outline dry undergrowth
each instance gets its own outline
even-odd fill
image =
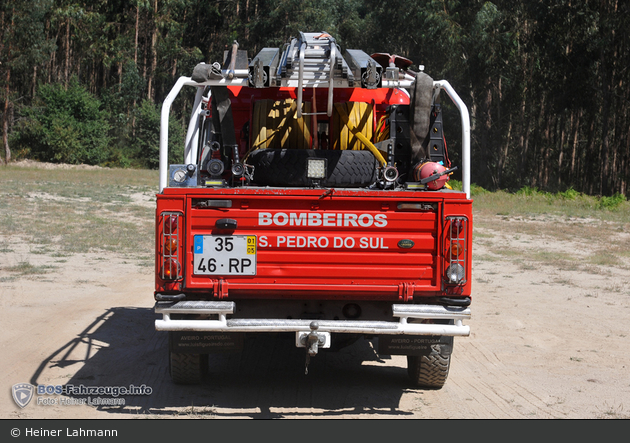
[[[63,257],[78,253],[92,253],[102,251],[114,252],[149,266],[153,261],[155,196],[157,184],[157,171],[114,169],[94,167],[42,164],[31,162],[22,162],[2,167],[0,177],[0,252],[21,252],[21,262],[4,265],[4,281],[50,272],[55,267],[55,263],[63,263]],[[37,264],[34,255],[46,256],[50,259],[47,264]]]

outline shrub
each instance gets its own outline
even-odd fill
[[[160,108],[148,100],[144,100],[136,110],[136,122],[135,133],[131,140],[131,144],[136,158],[139,159],[143,166],[156,170],[159,166],[159,147],[160,125]],[[169,120],[169,164],[174,163],[183,163],[184,142],[185,136],[182,127],[172,116]]]
[[[470,191],[471,195],[479,195],[491,192],[474,183],[470,183]],[[463,185],[462,181],[456,180],[451,178],[447,183],[453,190],[462,191],[463,189]]]
[[[450,180],[446,183],[454,190],[456,190],[461,191],[463,188],[463,183],[460,181],[453,179],[448,179]]]
[[[599,203],[599,208],[602,209],[613,210],[617,210],[621,204],[626,201],[626,197],[619,193],[615,193],[614,195],[610,197],[604,196],[600,198]]]
[[[471,191],[471,195],[480,195],[489,193],[491,192],[480,186],[474,183],[471,183],[470,187]]]
[[[535,187],[531,187],[526,185],[517,191],[515,194],[519,196],[530,197],[540,194],[539,190]]]
[[[569,200],[575,200],[580,194],[579,192],[570,187],[570,188],[563,192],[559,192],[558,195],[559,196],[564,199]]]
[[[12,142],[20,150],[41,161],[69,163],[74,164],[84,163],[93,165],[102,163],[108,156],[109,137],[108,132],[110,128],[106,113],[100,109],[101,103],[73,78],[66,88],[60,84],[49,84],[40,86],[33,105],[22,110],[23,119],[18,123]]]

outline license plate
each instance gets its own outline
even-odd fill
[[[203,236],[199,235],[194,236],[194,275],[256,275],[256,261],[257,243],[256,236],[250,235],[223,236],[213,235]]]

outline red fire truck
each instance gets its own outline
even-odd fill
[[[448,376],[454,337],[470,335],[464,320],[471,317],[472,201],[470,197],[470,133],[468,109],[447,81],[436,81],[401,56],[342,49],[327,32],[301,33],[280,48],[263,48],[252,60],[236,43],[225,53],[223,63],[199,64],[190,77],[180,77],[162,106],[160,142],[160,181],[156,215],[155,312],[163,316],[154,323],[157,330],[169,332],[170,375],[175,383],[201,383],[211,353],[242,349],[244,340],[257,333],[286,333],[294,336],[296,346],[305,348],[306,370],[310,359],[329,347],[337,348],[365,336],[374,342],[381,355],[407,355],[409,375],[414,386],[440,389]],[[168,164],[168,121],[171,104],[185,85],[196,89],[182,164]],[[444,91],[460,112],[462,132],[461,165],[452,165],[446,147],[439,96]],[[461,167],[462,190],[454,190],[448,185],[449,176]]]

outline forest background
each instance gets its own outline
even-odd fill
[[[3,162],[24,158],[55,162],[96,164],[101,166],[156,168],[158,163],[159,111],[162,102],[179,76],[190,76],[196,63],[222,61],[224,52],[235,39],[252,59],[262,47],[279,47],[300,31],[328,31],[343,49],[393,53],[413,60],[416,71],[422,65],[431,78],[448,80],[471,110],[473,183],[489,189],[534,188],[554,192],[580,192],[592,195],[627,196],[630,173],[630,2],[611,0],[480,1],[476,0],[89,0],[0,0],[0,108],[2,124]],[[181,146],[193,96],[185,94],[174,103],[169,134]],[[456,161],[459,149],[458,128],[449,139],[449,152]]]

